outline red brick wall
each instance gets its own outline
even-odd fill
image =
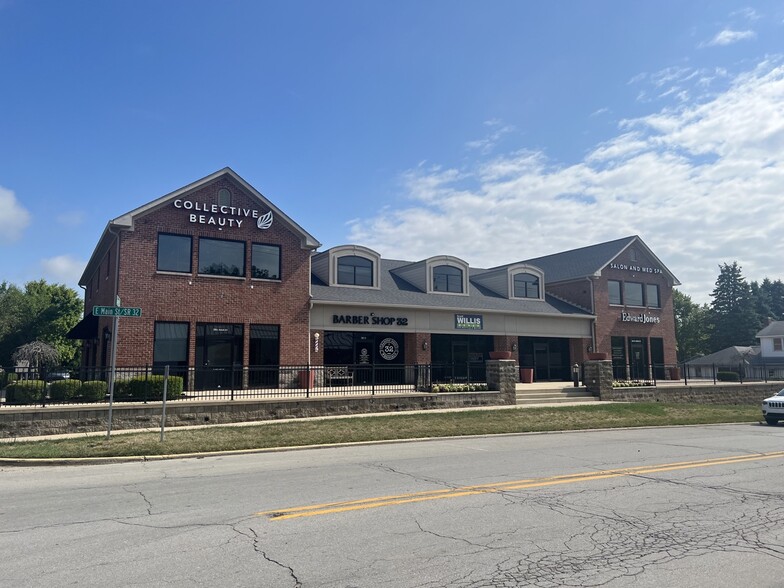
[[[655,338],[663,338],[665,364],[674,364],[677,360],[672,291],[673,287],[666,275],[623,269],[612,269],[608,266],[596,282],[594,291],[596,322],[596,351],[611,354],[611,336]],[[608,280],[630,281],[645,284],[659,284],[660,308],[644,308],[609,304]],[[614,262],[636,267],[662,269],[654,260],[646,258],[638,247],[637,261],[632,261],[628,250],[620,255]],[[638,315],[642,313],[660,318],[660,323],[651,323],[621,322],[621,313],[625,312]],[[648,354],[650,362],[650,348]]]
[[[136,220],[134,230],[121,233],[120,282],[119,291],[123,306],[142,307],[142,318],[120,318],[118,346],[118,366],[142,366],[153,362],[154,321],[188,322],[190,326],[189,345],[189,362],[193,365],[195,358],[196,322],[244,324],[243,364],[248,365],[250,324],[280,324],[280,362],[284,365],[306,364],[308,360],[309,318],[310,251],[302,248],[301,239],[276,218],[268,230],[258,229],[254,218],[244,218],[241,228],[190,223],[188,215],[202,213],[175,208],[170,202]],[[244,278],[198,276],[198,240],[199,236],[222,239],[246,241],[246,274]],[[173,275],[157,273],[157,237],[159,232],[192,235],[192,273]],[[254,242],[281,246],[281,281],[250,280],[251,246]],[[190,201],[217,205],[219,188],[228,188],[233,194],[232,205],[259,210],[262,214],[268,211],[225,176],[184,197]],[[100,291],[101,304],[110,304],[113,297],[107,288]]]

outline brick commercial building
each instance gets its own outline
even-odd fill
[[[572,365],[599,351],[612,357],[618,377],[666,377],[665,366],[676,364],[672,288],[680,283],[637,236],[487,269],[473,268],[457,257],[442,255],[412,262],[386,259],[362,245],[345,245],[317,253],[320,243],[228,167],[109,221],[79,282],[85,289],[85,317],[70,335],[83,341],[83,366],[96,369],[111,363],[113,318],[93,315],[94,306],[141,307],[142,316],[118,320],[117,366],[135,367],[168,365],[191,371],[187,388],[208,388],[214,384],[209,371],[237,367],[246,371],[239,386],[290,385],[278,372],[247,370],[253,366],[292,366],[325,365],[353,366],[351,377],[361,378],[361,365],[399,366],[433,364],[449,370],[449,378],[460,380],[462,366],[486,361],[492,351],[506,351],[539,380],[569,380]]]

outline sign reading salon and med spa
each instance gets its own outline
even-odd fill
[[[661,269],[627,264],[621,263],[616,263],[614,262],[609,264],[609,269],[613,269],[626,271],[639,273],[658,274],[662,274],[663,272]]]
[[[189,222],[196,224],[214,225],[220,227],[240,228],[248,219],[251,223],[255,220],[257,228],[263,230],[270,228],[273,222],[272,210],[263,215],[256,209],[225,205],[203,203],[185,199],[177,199],[172,203],[175,208],[188,211]]]
[[[483,319],[482,315],[466,314],[455,314],[455,329],[462,330],[483,330]]]

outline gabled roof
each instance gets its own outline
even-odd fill
[[[732,346],[716,352],[702,357],[696,358],[685,363],[688,365],[703,365],[730,366],[736,366],[740,363],[747,363],[755,356],[759,354],[760,348],[756,346]]]
[[[635,235],[607,242],[531,259],[524,260],[524,263],[536,266],[544,271],[547,283],[556,283],[596,276],[625,250],[634,244],[641,248],[648,257],[659,265],[664,273],[672,280],[674,285],[681,285],[677,279],[639,237]]]
[[[262,206],[271,210],[275,216],[276,222],[281,222],[301,238],[303,248],[314,250],[321,246],[320,242],[301,227],[229,167],[226,167],[203,178],[176,190],[115,218],[109,221],[79,281],[79,285],[86,285],[89,277],[93,273],[96,264],[100,263],[118,231],[132,229],[136,219],[161,208],[173,201],[199,189],[220,178],[225,176],[230,178],[247,192],[251,198],[257,199]]]
[[[784,336],[784,321],[773,321],[765,327],[756,334],[757,338],[765,337],[769,337]]]

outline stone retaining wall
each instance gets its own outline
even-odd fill
[[[637,402],[687,403],[710,404],[743,405],[759,405],[763,399],[771,396],[783,388],[782,382],[774,383],[746,384],[728,383],[714,385],[680,386],[671,385],[652,387],[621,387],[602,390],[600,399],[610,401]]]
[[[278,400],[207,401],[201,402],[184,401],[166,403],[166,427],[211,424],[219,424],[317,416],[335,416],[368,413],[445,408],[491,406],[504,403],[499,392],[473,392],[469,393],[448,393],[396,396],[346,397],[323,399]],[[108,405],[82,405],[77,406],[18,407],[0,406],[0,438],[7,438],[107,430]],[[114,404],[112,430],[160,427],[161,403],[131,404]]]

